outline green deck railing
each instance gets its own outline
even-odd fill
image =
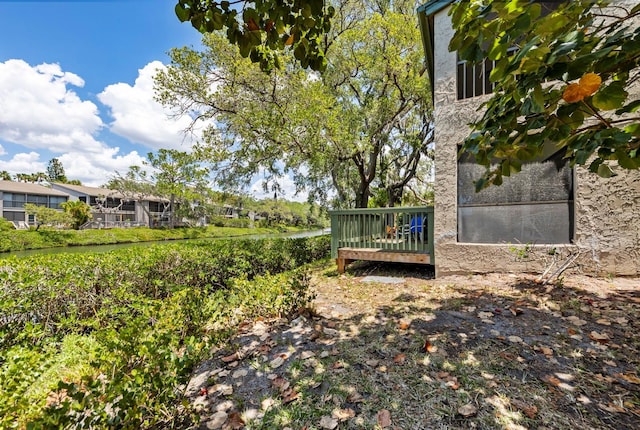
[[[384,208],[337,210],[329,211],[331,223],[331,232],[332,258],[337,258],[339,248],[364,248],[406,252],[425,253],[429,254],[432,262],[434,257],[433,248],[433,207],[395,207],[393,208]]]

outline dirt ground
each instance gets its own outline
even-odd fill
[[[317,297],[310,311],[291,321],[285,320],[248,322],[241,327],[239,336],[201,365],[188,387],[189,398],[199,408],[202,419],[201,428],[250,429],[558,429],[640,429],[640,323],[636,317],[640,311],[640,279],[566,276],[550,286],[537,283],[534,275],[500,274],[443,277],[434,280],[430,270],[419,266],[358,263],[350,266],[345,275],[338,275],[333,263],[316,268],[312,278]]]

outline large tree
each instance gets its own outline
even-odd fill
[[[232,44],[237,45],[242,56],[248,57],[266,71],[280,67],[279,53],[289,48],[303,67],[309,67],[315,70],[323,70],[326,66],[323,43],[324,35],[330,30],[330,20],[334,13],[333,7],[326,5],[324,0],[287,1],[283,0],[263,0],[257,1],[235,0],[229,1],[203,0],[178,0],[174,10],[181,22],[189,21],[195,29],[204,34],[224,29],[227,40]]]
[[[335,194],[339,205],[366,207],[373,187],[388,188],[389,204],[397,203],[403,187],[414,177],[417,168],[427,151],[429,119],[428,91],[414,10],[411,1],[388,3],[350,0],[337,3],[334,23],[324,42],[328,64],[323,74],[311,73],[296,67],[292,59],[285,56],[286,66],[267,75],[239,55],[237,49],[227,43],[226,37],[214,33],[202,39],[206,50],[199,52],[186,48],[171,51],[172,65],[157,77],[157,94],[159,101],[178,109],[179,114],[194,116],[194,125],[203,119],[216,122],[203,135],[203,150],[214,162],[220,183],[229,186],[243,186],[257,174],[264,174],[273,191],[278,192],[278,178],[292,173],[299,190],[306,189],[314,199],[321,200]]]
[[[638,169],[640,165],[640,117],[637,112],[640,107],[639,93],[640,63],[640,6],[636,1],[608,0],[577,0],[561,2],[542,2],[522,0],[457,2],[451,10],[453,24],[456,32],[449,49],[458,51],[460,58],[475,64],[486,58],[496,62],[489,78],[496,85],[495,94],[483,105],[485,109],[481,118],[472,124],[473,132],[465,141],[461,150],[472,154],[478,162],[486,167],[486,176],[476,183],[476,189],[502,182],[502,177],[520,171],[521,162],[534,159],[541,154],[546,143],[553,142],[573,164],[587,165],[591,171],[605,177],[613,175],[612,162],[625,169]],[[516,47],[512,55],[510,49]]]

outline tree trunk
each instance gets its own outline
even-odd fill
[[[368,183],[361,182],[356,193],[355,208],[368,208],[368,201],[370,194],[370,188]]]
[[[403,187],[396,187],[390,186],[392,187],[387,187],[387,207],[394,207],[398,204],[401,204],[402,201]]]
[[[170,202],[170,228],[174,230],[175,224],[175,195],[171,193]]]

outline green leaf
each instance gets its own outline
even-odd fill
[[[605,178],[609,178],[616,175],[612,170],[607,164],[600,164],[597,169],[597,174],[601,177]]]
[[[179,3],[177,3],[175,7],[175,13],[179,20],[182,22],[188,21],[190,17],[190,11],[186,9]]]
[[[615,81],[606,87],[601,89],[593,96],[592,101],[593,105],[597,108],[604,111],[617,109],[622,107],[628,95],[627,91],[624,88],[624,84],[619,81]]]

